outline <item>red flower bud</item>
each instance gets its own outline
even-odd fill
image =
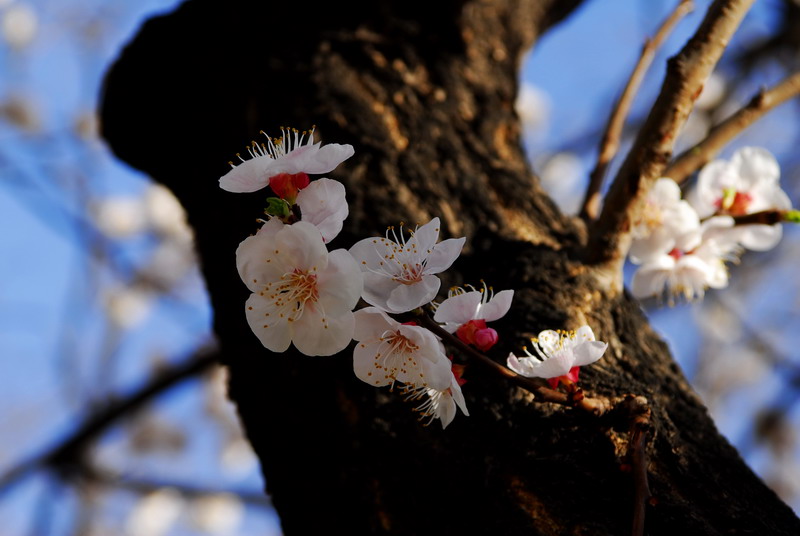
[[[285,200],[291,204],[295,203],[298,192],[308,186],[310,182],[308,175],[304,173],[291,174],[281,173],[270,178],[269,185],[278,197]]]

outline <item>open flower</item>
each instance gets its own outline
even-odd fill
[[[444,390],[450,387],[452,378],[451,363],[445,354],[443,345],[433,333],[426,329],[418,326],[398,323],[376,307],[368,307],[355,312],[356,323],[353,338],[358,341],[354,353],[354,370],[357,377],[368,384],[379,387],[400,382],[410,390],[425,388]]]
[[[246,160],[237,154],[241,162],[238,166],[230,162],[233,169],[220,178],[220,188],[232,192],[252,192],[263,188],[269,184],[271,177],[282,174],[294,175],[299,174],[323,174],[331,171],[355,153],[352,145],[330,144],[323,147],[320,142],[314,143],[314,129],[300,133],[297,129],[289,129],[281,127],[282,136],[278,138],[271,138],[262,132],[267,139],[266,143],[257,144],[254,140],[248,150],[251,158]],[[296,181],[289,181],[286,183],[294,185]]]
[[[438,292],[441,282],[435,275],[449,268],[461,251],[466,238],[450,239],[437,243],[440,223],[437,217],[428,223],[411,232],[411,237],[406,241],[401,225],[399,237],[391,230],[393,239],[389,239],[389,231],[386,237],[368,238],[360,241],[350,248],[350,252],[359,263],[364,273],[364,288],[363,297],[365,301],[387,312],[396,313],[406,312],[431,301]]]
[[[634,223],[632,234],[634,239],[630,249],[631,260],[635,263],[645,262],[649,259],[672,250],[682,235],[698,228],[700,224],[698,215],[689,203],[681,199],[680,187],[671,178],[659,178],[647,194],[645,204],[638,219]]]
[[[420,413],[420,419],[427,419],[426,426],[434,419],[440,419],[444,430],[455,418],[457,406],[467,417],[469,415],[460,385],[459,379],[455,374],[451,374],[450,386],[445,389],[421,388],[413,390],[408,390],[406,400],[416,400],[423,399],[422,403],[414,409]]]
[[[286,226],[270,226],[263,232],[247,238],[240,245],[236,252],[239,274],[252,293],[246,304],[246,317],[251,328],[265,347],[274,352],[284,352],[292,342],[300,352],[307,355],[331,355],[344,349],[353,337],[354,317],[352,312],[362,291],[362,279],[360,270],[350,254],[342,249],[328,253],[317,228],[305,221]]]
[[[682,241],[669,252],[652,257],[638,268],[632,280],[632,294],[638,298],[667,296],[668,303],[672,304],[675,296],[682,296],[688,301],[703,297],[706,288],[725,288],[728,283],[728,272],[724,262],[735,260],[740,247],[728,232],[733,226],[733,220],[728,216],[718,216],[705,221],[697,231],[684,236]]]
[[[735,152],[730,161],[716,160],[705,166],[699,173],[696,187],[690,194],[689,199],[701,218],[717,215],[740,216],[770,209],[787,210],[791,208],[791,201],[781,188],[779,182],[780,169],[774,157],[765,149],[753,147],[745,147]],[[782,233],[780,224],[771,225],[751,224],[734,228],[729,231],[741,245],[748,249],[763,251],[773,248],[780,240]]]
[[[518,357],[510,353],[507,360],[508,367],[519,374],[528,377],[539,377],[547,379],[553,389],[561,382],[569,384],[577,382],[579,367],[593,363],[602,357],[607,347],[607,343],[596,341],[592,329],[586,325],[581,327],[576,331],[559,331],[547,330],[540,333],[537,339],[530,339],[538,356],[534,355],[524,348],[527,357]]]
[[[484,289],[478,290],[473,288],[470,292],[460,288],[452,289],[449,293],[449,297],[437,307],[434,318],[436,322],[444,323],[443,328],[450,333],[456,333],[459,339],[468,344],[472,344],[482,351],[486,351],[494,345],[498,339],[496,331],[486,326],[486,322],[497,320],[501,318],[508,312],[513,296],[513,290],[505,290],[495,294],[484,285]]]

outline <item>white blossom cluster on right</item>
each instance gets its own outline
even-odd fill
[[[780,170],[775,158],[763,148],[746,147],[737,151],[730,160],[716,160],[705,166],[700,172],[695,186],[684,201],[679,186],[670,178],[660,178],[647,195],[645,206],[633,227],[633,240],[629,254],[631,261],[639,266],[633,277],[632,292],[638,298],[654,297],[665,298],[671,305],[677,295],[689,301],[702,297],[707,288],[725,288],[729,282],[726,262],[735,262],[745,249],[761,251],[773,248],[780,240],[782,233],[781,224],[737,224],[735,217],[771,210],[790,211],[791,202],[779,183]]]

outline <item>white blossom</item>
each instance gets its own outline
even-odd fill
[[[738,216],[771,209],[786,210],[791,209],[791,201],[779,185],[780,168],[774,157],[765,149],[753,147],[744,147],[734,153],[730,161],[716,160],[708,164],[700,171],[696,187],[688,198],[702,219],[716,214]],[[741,245],[748,249],[761,251],[771,249],[780,241],[782,230],[780,225],[751,224],[737,227],[729,231]]]
[[[460,408],[464,415],[469,416],[465,401],[458,380],[455,375],[451,373],[450,385],[445,389],[422,388],[407,391],[407,400],[424,400],[414,410],[420,413],[420,419],[427,419],[426,426],[434,419],[440,419],[443,429],[447,427],[453,420],[456,414],[456,408]]]
[[[296,129],[281,128],[283,136],[279,138],[271,138],[262,132],[267,139],[266,143],[257,144],[254,140],[248,150],[251,158],[246,160],[237,154],[242,163],[236,165],[230,162],[233,169],[220,178],[220,188],[232,192],[251,192],[259,190],[267,186],[271,177],[283,173],[292,175],[301,173],[312,174],[323,174],[331,171],[355,153],[352,145],[330,144],[321,147],[321,142],[313,143],[315,130],[300,132]]]
[[[246,302],[246,314],[249,325],[265,347],[274,352],[284,352],[292,342],[300,352],[307,355],[331,355],[344,349],[352,338],[354,322],[353,310],[362,291],[362,277],[357,265],[349,253],[342,249],[328,253],[317,228],[307,222],[299,222],[292,225],[284,226],[274,232],[259,233],[244,240],[237,250],[237,267],[244,282],[253,293]]]
[[[508,367],[519,374],[528,377],[537,377],[556,380],[560,377],[571,375],[573,368],[591,364],[600,359],[603,355],[607,347],[607,343],[595,340],[594,332],[587,324],[574,331],[560,331],[546,330],[539,333],[538,338],[531,340],[537,355],[532,354],[525,348],[525,357],[517,357],[511,352],[507,359]],[[569,380],[577,381],[577,370]]]
[[[415,325],[401,324],[376,307],[368,307],[355,312],[355,328],[353,338],[358,341],[354,353],[354,370],[357,377],[368,384],[378,387],[392,385],[396,382],[404,384],[407,389],[427,389],[444,390],[450,388],[452,376],[451,363],[445,354],[443,345],[433,333],[426,329]]]
[[[434,316],[435,321],[444,324],[443,328],[450,333],[454,333],[462,325],[474,320],[494,321],[503,317],[509,311],[514,292],[513,290],[505,290],[495,294],[484,285],[483,290],[475,290],[465,291],[459,288],[451,290],[447,299],[437,306]]]
[[[350,252],[359,263],[364,273],[364,285],[363,300],[387,312],[396,313],[406,312],[431,301],[438,292],[441,282],[435,275],[449,268],[461,251],[466,238],[450,239],[437,243],[440,223],[437,217],[428,223],[411,232],[411,237],[406,241],[401,225],[399,238],[391,227],[392,237],[380,237],[368,238],[360,241],[350,248]]]
[[[687,233],[699,228],[700,223],[698,215],[689,203],[681,199],[680,187],[671,178],[659,178],[646,196],[645,204],[638,219],[634,223],[632,234],[633,240],[629,253],[633,262],[638,264],[660,255],[667,253],[676,247],[676,243]]]
[[[710,219],[703,223],[700,229],[685,236],[682,247],[676,247],[671,251],[651,258],[635,272],[632,282],[632,291],[634,296],[638,298],[667,296],[668,301],[672,305],[674,296],[681,296],[690,301],[703,296],[706,288],[725,288],[728,283],[728,272],[724,262],[735,260],[739,247],[728,232],[733,226],[733,219],[727,216],[718,216]]]

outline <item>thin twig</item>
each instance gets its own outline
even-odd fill
[[[110,403],[107,407],[90,417],[65,439],[47,451],[19,464],[0,476],[0,495],[21,478],[34,470],[49,466],[56,468],[66,467],[78,460],[87,446],[103,432],[122,418],[133,413],[158,395],[184,380],[202,373],[219,361],[219,354],[214,351],[193,358],[184,363],[162,373],[138,391],[124,399]]]
[[[689,0],[681,0],[674,10],[664,21],[652,39],[646,40],[638,60],[621,95],[615,104],[604,130],[599,150],[597,163],[591,173],[580,214],[583,219],[596,219],[599,213],[600,205],[600,190],[608,166],[618,151],[621,135],[625,121],[628,115],[635,96],[647,71],[657,51],[679,21],[694,9],[693,1]]]
[[[762,224],[771,225],[785,221],[785,214],[788,212],[784,210],[766,210],[762,211],[733,217],[734,225]]]
[[[663,175],[671,178],[680,184],[684,181],[694,172],[710,161],[725,145],[753,123],[775,107],[800,94],[800,71],[788,77],[778,84],[768,90],[762,89],[742,108],[711,130],[706,138],[677,157],[673,163],[664,171]]]
[[[670,159],[676,138],[691,111],[694,101],[699,95],[703,85],[721,56],[727,44],[754,0],[715,0],[695,34],[677,55],[669,60],[666,76],[659,95],[607,195],[602,212],[596,224],[591,227],[585,261],[594,266],[593,272],[598,282],[611,294],[622,292],[622,266],[631,242],[631,230],[644,205],[646,194],[662,173]]]
[[[535,395],[537,400],[554,403],[577,408],[598,415],[605,413],[610,407],[610,402],[606,399],[585,397],[580,389],[574,391],[567,394],[547,387],[537,381],[518,374],[494,361],[446,331],[426,314],[423,313],[414,317],[422,326],[431,331],[449,344],[456,347],[461,353],[476,361],[497,375],[506,379],[513,384],[530,392]]]
[[[631,398],[630,402],[633,406],[633,411],[628,448],[628,455],[631,465],[634,488],[634,500],[631,536],[642,536],[644,532],[645,512],[647,504],[651,497],[647,474],[647,457],[645,448],[646,436],[650,426],[651,411],[646,398],[640,396]]]
[[[161,480],[151,480],[132,477],[128,475],[118,476],[108,471],[85,464],[81,464],[77,469],[76,478],[84,479],[103,486],[133,491],[137,493],[144,494],[166,488],[173,490],[188,498],[210,497],[221,494],[232,495],[241,501],[251,505],[262,507],[271,507],[272,504],[269,497],[260,492],[199,486],[193,483]]]

